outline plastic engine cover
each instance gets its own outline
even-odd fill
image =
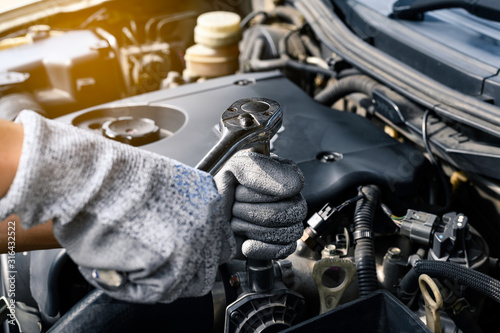
[[[276,100],[282,106],[284,115],[283,126],[272,142],[272,152],[297,162],[307,179],[303,192],[310,209],[315,209],[329,201],[333,201],[362,184],[377,184],[399,196],[411,195],[416,192],[427,164],[423,155],[412,146],[401,143],[387,135],[367,119],[354,114],[333,110],[316,102],[286,78],[277,73],[254,73],[231,76],[183,86],[175,89],[159,91],[130,98],[80,111],[58,118],[62,122],[82,126],[78,119],[86,119],[85,124],[93,123],[90,118],[100,114],[106,121],[115,110],[120,110],[119,116],[127,116],[127,109],[136,114],[143,107],[144,113],[158,118],[175,110],[176,115],[181,113],[185,115],[174,119],[184,119],[182,124],[176,124],[177,130],[171,135],[140,147],[167,156],[193,166],[203,157],[218,140],[218,133],[214,129],[223,111],[236,100],[243,98],[264,97]],[[89,129],[101,134],[94,122]]]

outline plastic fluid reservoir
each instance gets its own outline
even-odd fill
[[[240,15],[230,12],[218,11],[201,14],[198,18],[194,33],[194,37],[196,44],[188,48],[185,55],[186,65],[186,75],[193,77],[214,77],[232,74],[238,69],[238,42],[241,37],[239,25],[240,23]]]
[[[235,73],[238,68],[238,44],[219,48],[211,48],[200,44],[196,44],[187,49],[185,57],[186,61],[186,70],[188,75],[192,77],[206,77],[208,78],[229,75]]]

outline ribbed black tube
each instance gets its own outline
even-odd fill
[[[487,296],[500,303],[500,281],[497,280],[487,275],[463,266],[449,262],[445,262],[428,260],[417,260],[414,266],[414,269],[417,274],[426,274],[432,277],[439,278],[444,278],[456,281],[460,284],[467,286]]]
[[[357,93],[355,92],[363,93],[371,97],[374,88],[380,85],[378,82],[369,77],[365,75],[352,75],[341,79],[330,85],[329,85],[316,95],[314,99],[320,103],[326,105],[330,106],[340,99],[352,93]]]
[[[377,186],[371,185],[360,188],[360,193],[364,194],[364,198],[358,201],[356,207],[354,217],[354,229],[353,233],[355,242],[355,260],[357,271],[360,296],[365,296],[377,289],[377,281],[374,245],[372,235],[372,226],[380,192]]]

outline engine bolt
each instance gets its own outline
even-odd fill
[[[399,260],[401,257],[401,249],[397,247],[392,247],[387,250],[387,255],[388,259],[397,260]]]
[[[322,258],[325,258],[339,256],[339,252],[337,250],[336,245],[332,244],[327,244],[321,252]]]
[[[252,81],[244,79],[240,80],[238,80],[234,82],[234,84],[240,86],[244,86],[252,84]]]
[[[241,314],[237,311],[233,311],[230,315],[231,319],[235,321],[239,321],[241,318]]]
[[[316,157],[320,162],[325,163],[332,163],[340,160],[344,157],[343,156],[341,153],[335,152],[320,152]]]

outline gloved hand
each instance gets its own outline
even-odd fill
[[[234,237],[228,222],[222,219],[221,198],[210,175],[163,156],[112,141],[80,129],[43,118],[33,112],[23,111],[16,120],[24,125],[23,148],[16,175],[7,194],[0,201],[0,218],[14,213],[20,216],[22,227],[27,228],[53,219],[53,231],[56,238],[80,269],[84,277],[96,287],[102,287],[92,276],[93,270],[121,272],[126,278],[126,284],[116,290],[105,290],[110,296],[121,300],[144,303],[170,302],[180,297],[202,296],[211,290],[219,265],[229,260],[235,249]]]
[[[231,221],[231,227],[234,233],[248,239],[243,242],[241,249],[242,254],[248,257],[258,259],[277,259],[284,258],[294,252],[296,245],[296,240],[301,237],[303,229],[302,221],[306,217],[307,209],[306,203],[300,192],[304,185],[304,177],[297,165],[293,162],[276,156],[271,157],[247,151],[242,151],[234,155],[224,166],[214,178],[218,189],[223,198],[223,208],[226,219]]]
[[[0,201],[0,218],[14,213],[20,216],[22,227],[27,228],[53,219],[53,231],[56,238],[79,267],[84,277],[96,287],[101,287],[92,277],[93,269],[118,271],[126,275],[126,284],[117,290],[105,290],[113,298],[141,303],[170,302],[180,297],[202,296],[211,290],[219,265],[227,261],[237,248],[229,220],[234,207],[234,230],[253,239],[243,250],[248,254],[272,254],[276,257],[285,256],[293,250],[294,239],[299,237],[300,221],[305,217],[305,203],[297,195],[303,183],[296,166],[282,160],[259,156],[242,159],[237,155],[220,175],[226,179],[219,189],[226,199],[222,200],[210,175],[168,158],[103,138],[91,133],[44,118],[34,112],[22,111],[17,120],[24,125],[24,138],[22,152],[17,172],[8,192]],[[245,207],[245,203],[258,206],[255,202],[268,202],[263,209],[255,213]],[[280,232],[261,232],[279,226],[291,236],[283,238]],[[247,187],[235,188],[238,181]],[[235,192],[238,205],[232,205]]]

